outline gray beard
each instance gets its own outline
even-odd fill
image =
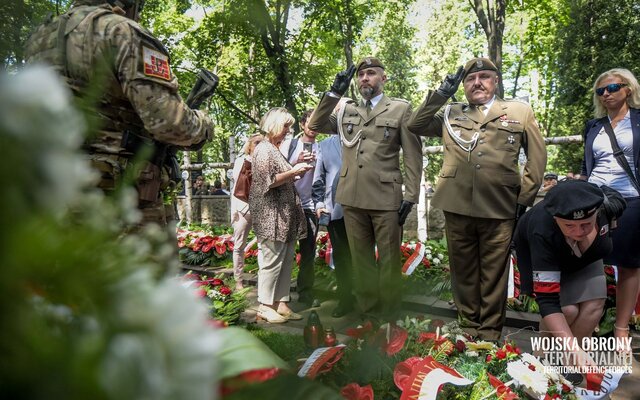
[[[374,88],[372,87],[363,87],[359,89],[360,93],[366,100],[370,100],[373,97],[374,93]]]

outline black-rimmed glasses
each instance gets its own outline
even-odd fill
[[[596,88],[595,91],[598,96],[600,96],[604,95],[606,89],[610,94],[617,92],[623,87],[628,86],[627,84],[623,83],[614,83],[598,88]]]

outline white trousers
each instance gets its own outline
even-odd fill
[[[258,238],[261,254],[259,258],[258,285],[258,300],[260,304],[272,305],[276,302],[288,302],[290,299],[291,276],[294,259],[295,249],[295,241],[285,242],[266,240],[262,240]]]
[[[233,271],[236,282],[240,282],[242,281],[244,266],[244,254],[247,242],[247,238],[251,227],[251,217],[249,212],[243,215],[241,212],[235,212],[232,224],[233,230],[234,249],[233,252]]]

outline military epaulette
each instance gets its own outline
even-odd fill
[[[407,100],[400,98],[389,97],[389,99],[393,101],[397,101],[409,104],[411,103]]]
[[[155,46],[158,51],[162,52],[168,56],[170,55],[168,51],[162,42],[153,36],[150,31],[140,25],[136,22],[132,20],[128,19],[130,26],[135,30],[146,40],[150,42]],[[170,58],[169,61],[170,63]]]
[[[505,99],[505,101],[510,102],[516,102],[525,104],[529,105],[530,104],[529,101],[524,98],[520,97],[516,97],[516,98],[509,99]]]

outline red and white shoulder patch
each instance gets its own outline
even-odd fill
[[[144,66],[144,74],[147,76],[151,76],[163,79],[169,81],[171,80],[171,75],[168,56],[151,48],[142,45],[142,47]]]

